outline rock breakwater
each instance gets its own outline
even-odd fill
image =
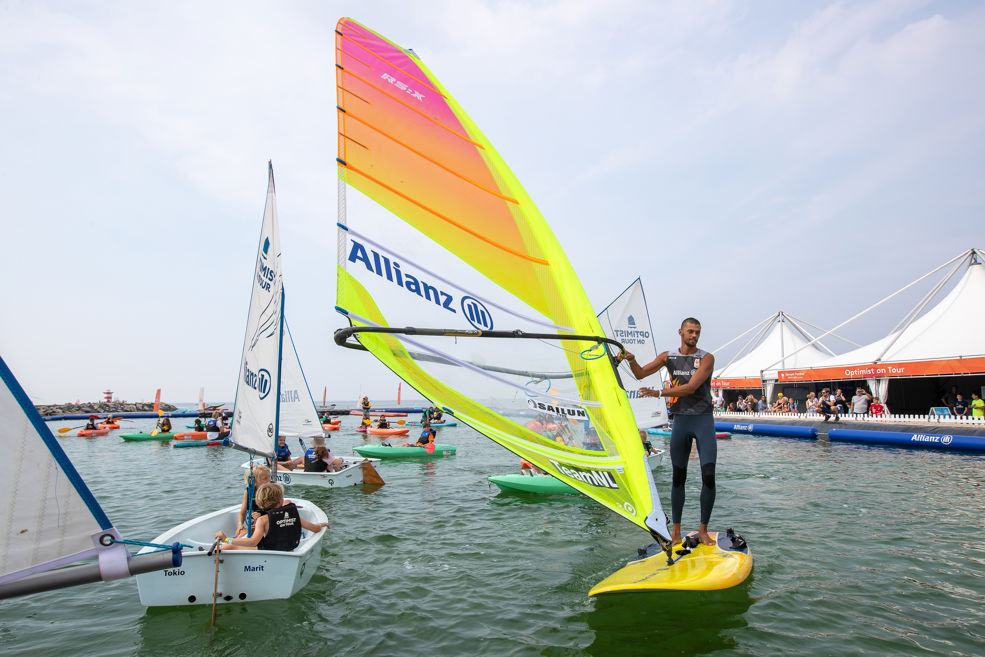
[[[120,413],[154,412],[154,402],[85,402],[77,404],[73,403],[49,405],[36,405],[35,407],[42,417],[60,415],[68,415],[89,414],[104,415]],[[176,406],[161,401],[159,408],[163,411],[169,413],[177,410]]]

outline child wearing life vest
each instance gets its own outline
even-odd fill
[[[268,481],[257,489],[257,501],[265,513],[257,519],[252,536],[245,536],[229,538],[220,530],[214,537],[223,541],[220,549],[254,550],[263,549],[281,551],[292,551],[300,542],[302,528],[317,533],[330,526],[328,522],[312,523],[302,518],[293,502],[285,503],[282,486]]]

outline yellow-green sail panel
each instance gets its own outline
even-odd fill
[[[527,194],[486,138],[416,56],[348,18],[336,26],[340,189],[338,306],[354,326],[392,326],[482,331],[515,330],[563,335],[604,336],[598,320],[562,248]],[[610,362],[596,342],[446,337],[359,333],[358,340],[381,361],[428,398],[489,437],[634,522],[666,536],[666,526],[626,394],[619,386]]]

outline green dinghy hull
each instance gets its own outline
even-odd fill
[[[578,494],[578,491],[553,476],[546,475],[507,474],[509,475],[497,475],[488,477],[489,481],[495,484],[504,492],[521,492],[543,494]]]

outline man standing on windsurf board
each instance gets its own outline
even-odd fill
[[[701,468],[700,519],[698,538],[704,545],[715,545],[707,529],[715,499],[715,467],[717,459],[717,449],[710,384],[714,365],[714,355],[697,348],[701,330],[700,321],[690,317],[683,321],[679,333],[681,340],[681,347],[661,353],[651,362],[642,366],[637,363],[633,354],[623,351],[617,359],[628,361],[635,377],[639,380],[656,373],[662,367],[668,367],[671,387],[664,389],[640,388],[639,395],[643,397],[668,397],[668,411],[674,421],[670,440],[670,452],[673,470],[671,495],[672,517],[672,544],[681,541],[681,519],[685,496],[684,486],[692,443],[696,441]]]

